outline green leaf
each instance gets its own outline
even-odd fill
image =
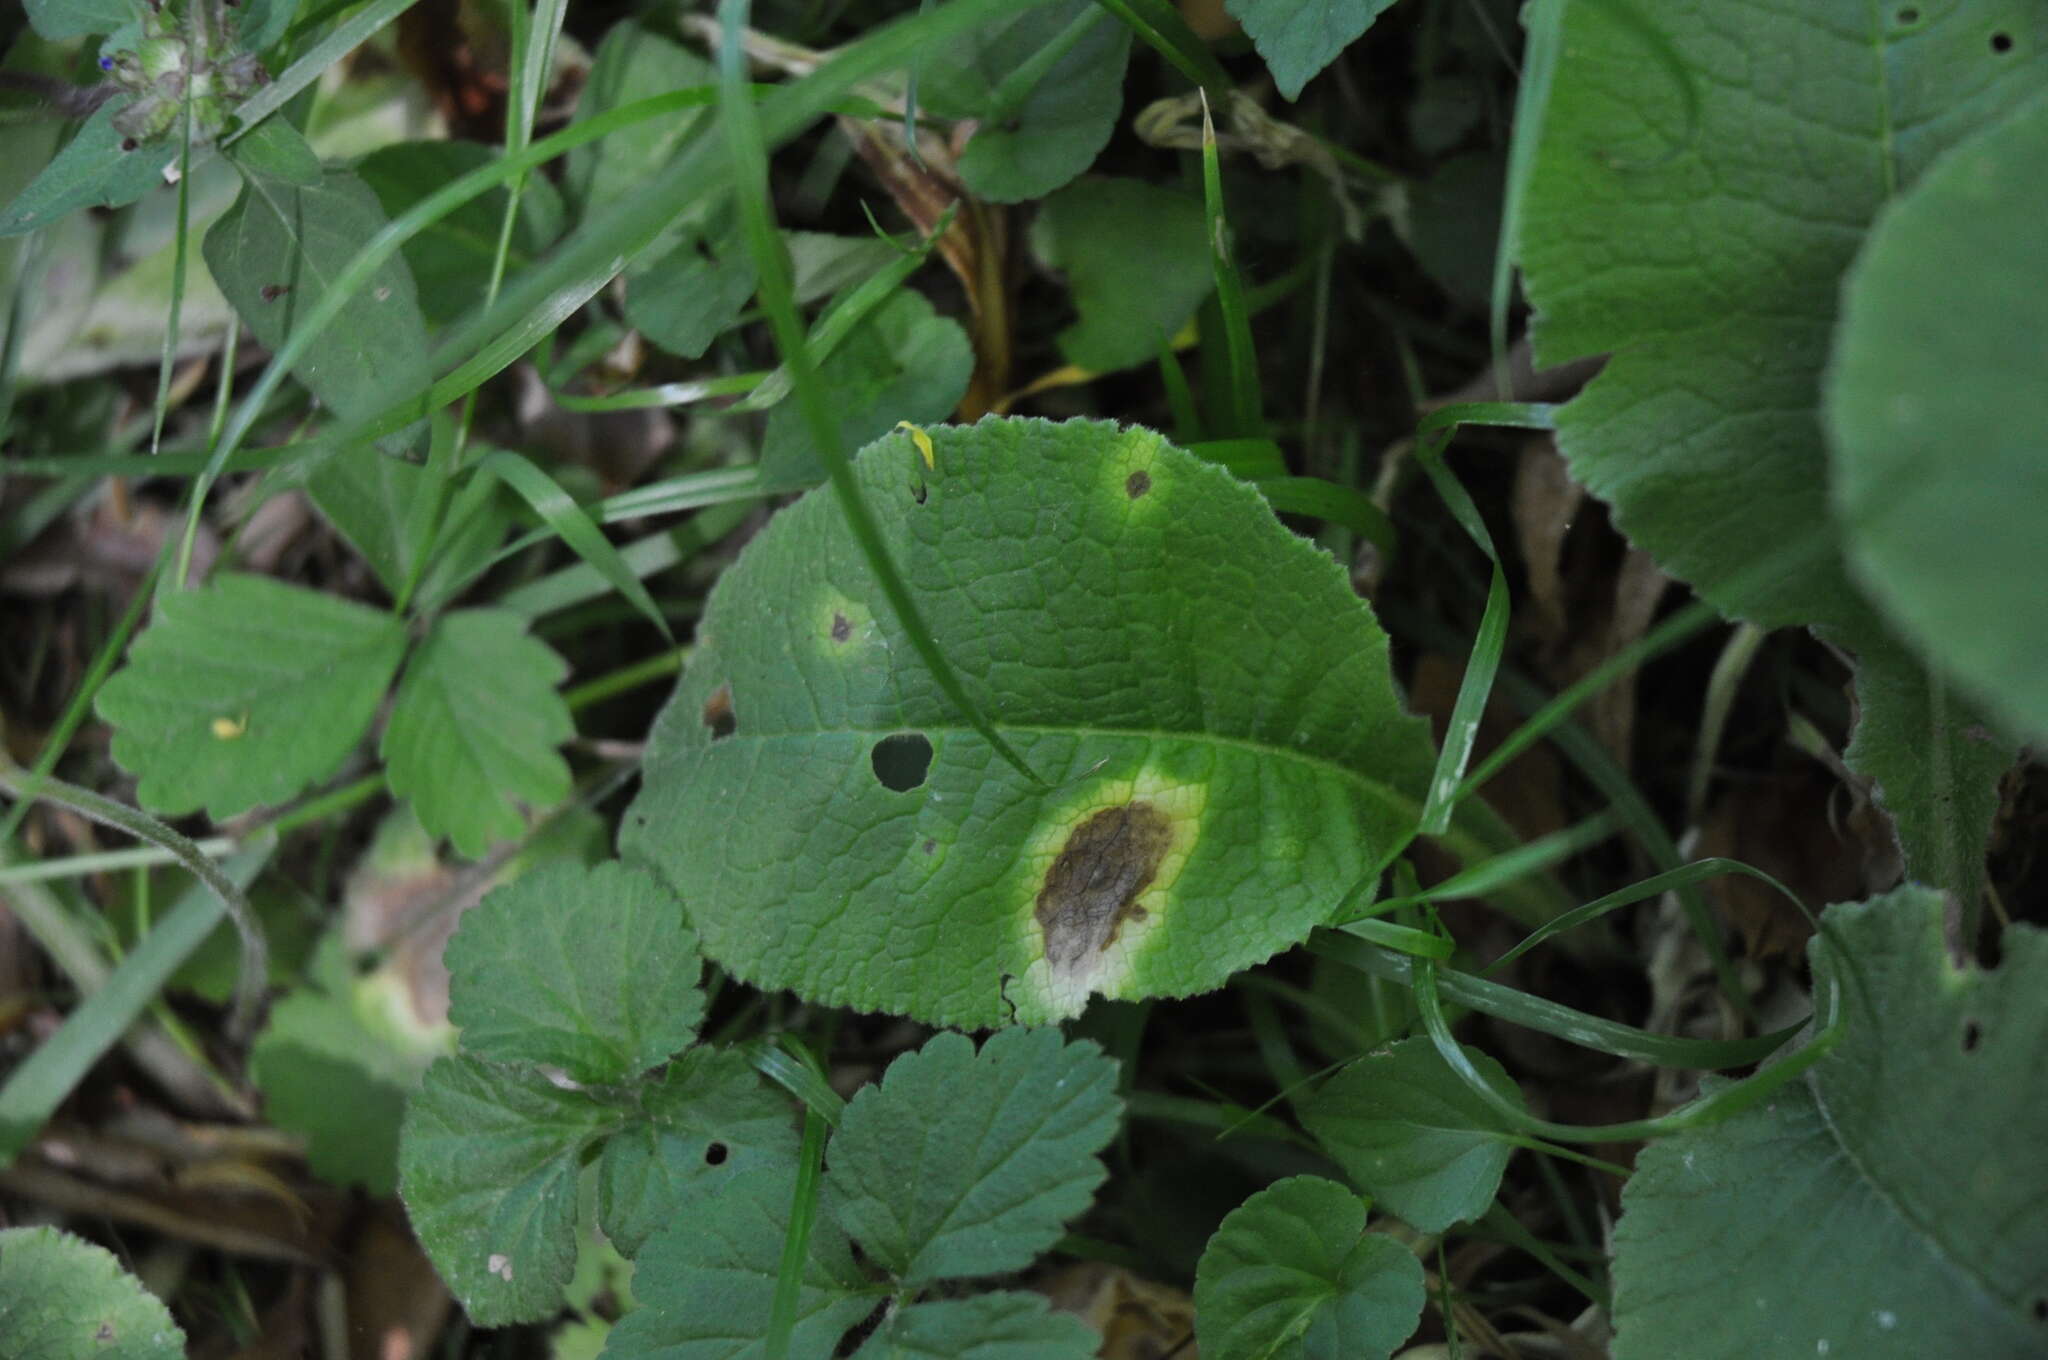
[[[1514,1147],[1498,1114],[1443,1062],[1430,1040],[1418,1036],[1352,1062],[1325,1084],[1300,1112],[1302,1122],[1359,1187],[1383,1207],[1425,1233],[1440,1234],[1456,1223],[1478,1219],[1492,1202]],[[1466,1054],[1500,1094],[1521,1106],[1520,1092],[1497,1061],[1470,1048]]]
[[[1887,613],[1939,670],[1962,680],[1977,697],[2038,735],[2048,735],[2048,563],[2034,507],[2048,503],[2048,461],[2041,457],[2041,431],[2048,426],[2048,300],[2039,288],[2014,285],[2041,275],[2038,225],[2048,218],[2048,184],[2030,170],[2048,154],[2048,101],[2035,100],[2022,113],[1958,146],[1880,217],[1847,279],[1826,391],[1835,493],[1853,569]]]
[[[764,1083],[744,1056],[734,1051],[697,1047],[680,1054],[670,1064],[661,1083],[643,1092],[643,1116],[608,1140],[599,1164],[599,1223],[612,1242],[629,1257],[638,1255],[648,1237],[667,1223],[696,1212],[698,1204],[733,1175],[758,1168],[794,1169],[799,1145],[788,1101]]]
[[[1414,822],[1434,760],[1423,725],[1403,712],[1388,674],[1385,637],[1334,561],[1280,527],[1256,491],[1143,430],[1082,421],[986,420],[971,428],[933,428],[934,468],[900,435],[870,446],[855,467],[891,552],[944,650],[1046,787],[1011,770],[951,711],[896,624],[829,494],[805,497],[756,537],[712,593],[691,667],[652,735],[641,794],[622,827],[622,852],[653,865],[687,903],[708,955],[744,980],[827,1004],[905,1012],[944,1025],[1037,1023],[1078,1012],[1093,992],[1121,998],[1202,991],[1303,938]]]
[[[466,913],[445,954],[452,981],[450,1020],[461,1028],[464,1051],[497,1062],[551,1065],[583,1084],[616,1083],[636,1076],[691,1044],[706,1003],[697,983],[700,965],[681,904],[646,873],[609,861],[591,868],[575,864],[547,864],[490,893],[478,907]]]
[[[448,836],[464,857],[479,858],[493,843],[516,838],[528,828],[521,806],[544,810],[566,798],[572,785],[569,769],[556,747],[575,733],[573,720],[556,686],[567,675],[567,665],[549,646],[526,634],[524,618],[504,609],[474,609],[443,614],[415,651],[396,695],[381,747],[393,792],[409,799],[429,833]]]
[[[1051,1311],[1045,1298],[1036,1294],[1002,1291],[965,1298],[914,1304],[897,1312],[855,1353],[855,1360],[1091,1360],[1102,1344],[1102,1339],[1073,1314]]]
[[[609,1360],[760,1360],[789,1224],[796,1174],[793,1168],[748,1170],[730,1179],[687,1216],[675,1220],[647,1243],[636,1263],[634,1290],[642,1305],[614,1327],[605,1353]],[[802,1276],[789,1355],[800,1360],[827,1360],[842,1334],[874,1309],[884,1296],[861,1273],[842,1234],[822,1213],[814,1225]]]
[[[962,179],[978,197],[1009,204],[1041,197],[1085,172],[1108,141],[1121,108],[1123,75],[1130,45],[1130,31],[1091,0],[1057,0],[987,24],[955,42],[937,47],[919,66],[919,96],[927,111],[941,118],[976,121],[978,126],[957,164]]]
[[[584,121],[630,103],[679,89],[713,84],[716,73],[702,57],[648,27],[629,21],[613,25],[599,46],[578,101],[577,118]],[[565,186],[585,218],[598,206],[629,196],[670,160],[700,126],[706,114],[699,108],[626,128],[569,155]]]
[[[956,322],[938,316],[923,295],[901,288],[882,301],[818,366],[818,380],[833,396],[833,412],[843,448],[856,448],[887,433],[900,419],[919,424],[947,419],[965,393],[975,360],[967,336]],[[762,447],[762,474],[778,484],[814,484],[825,480],[824,465],[794,401],[784,401],[771,410]]]
[[[1187,194],[1134,179],[1091,177],[1075,182],[1045,200],[1032,227],[1032,247],[1049,265],[1066,273],[1080,319],[1058,335],[1060,350],[1069,363],[1094,372],[1107,372],[1156,361],[1160,348],[1182,330],[1214,285],[1202,201]]]
[[[2048,934],[2027,924],[2008,927],[1995,971],[1956,963],[1945,945],[1941,895],[1911,887],[1862,904],[1832,906],[1809,950],[1820,994],[1839,986],[1849,1024],[1840,1045],[1762,1107],[1649,1145],[1625,1191],[1615,1247],[1616,1357],[1664,1357],[1682,1337],[1689,1357],[1832,1354],[1882,1360],[1954,1355],[1993,1360],[2041,1355],[2048,1344],[2048,1219],[2031,1208],[2048,1201],[2048,1163],[2040,1154],[2040,1131],[2048,1122],[2048,1087],[2039,1078],[2041,1039],[2048,1030]]]
[[[750,257],[738,242],[721,236],[711,240],[694,234],[654,261],[627,271],[626,319],[657,346],[684,359],[700,358],[718,336],[736,325],[756,286],[756,273]]]
[[[54,1228],[44,1226],[0,1229],[0,1350],[10,1360],[62,1360],[90,1356],[97,1360],[178,1360],[185,1355],[184,1336],[164,1304],[123,1268],[110,1251]]]
[[[1057,1240],[1065,1223],[1086,1209],[1106,1172],[1096,1155],[1115,1133],[1122,1108],[1116,1093],[1116,1066],[1091,1042],[1064,1043],[1057,1030],[1006,1029],[986,1039],[978,1055],[966,1036],[945,1032],[892,1063],[880,1083],[865,1088],[848,1103],[831,1147],[827,1183],[840,1224],[874,1260],[909,1284],[1022,1269]]]
[[[227,147],[226,156],[245,176],[260,176],[277,182],[284,187],[308,188],[320,185],[323,174],[320,158],[297,128],[281,116],[263,120]]]
[[[1423,1270],[1411,1252],[1391,1237],[1366,1231],[1367,1205],[1343,1186],[1315,1176],[1296,1176],[1279,1182],[1249,1198],[1223,1220],[1200,1258],[1194,1292],[1198,1344],[1204,1360],[1383,1360],[1416,1329],[1424,1298]]]
[[[128,101],[116,99],[101,107],[41,172],[0,213],[0,239],[43,228],[77,210],[94,206],[119,207],[132,203],[162,183],[162,171],[177,155],[177,144],[159,144],[123,151],[123,136],[111,123]]]
[[[416,285],[422,314],[432,326],[451,322],[471,308],[487,287],[498,246],[500,228],[509,195],[502,185],[469,201],[406,242],[402,254]],[[490,147],[464,141],[414,141],[384,146],[357,161],[353,169],[374,193],[385,215],[395,218],[456,178],[491,162],[496,155]],[[562,234],[565,210],[559,193],[547,178],[532,173],[523,180],[518,213],[507,258],[507,271],[526,267]]]
[[[558,1308],[576,1256],[577,1179],[585,1148],[619,1122],[618,1114],[580,1091],[562,1090],[539,1074],[493,1066],[471,1057],[441,1059],[428,1070],[422,1088],[409,1102],[400,1143],[400,1189],[416,1234],[443,1279],[478,1326],[496,1326],[546,1317]]]
[[[327,291],[333,280],[386,221],[374,193],[350,171],[329,167],[316,187],[299,187],[258,176],[247,177],[241,198],[206,234],[203,254],[216,281],[258,339],[274,351]],[[431,370],[426,333],[411,275],[401,255],[383,263],[302,356],[293,373],[317,398],[344,419],[360,419],[382,409],[381,392]],[[367,457],[361,450],[342,456]]]
[[[1969,737],[1970,717],[1923,701],[1928,682],[1896,671],[1897,643],[1846,577],[1831,513],[1819,398],[1844,276],[1873,217],[1950,145],[2003,116],[2039,88],[2048,54],[2038,42],[1998,51],[1986,34],[2033,30],[2032,9],[2016,0],[1964,0],[1940,8],[1886,7],[1853,24],[1815,24],[1809,7],[1780,0],[1747,16],[1741,44],[1728,43],[1721,8],[1702,0],[1564,7],[1559,61],[1518,234],[1540,363],[1612,353],[1603,372],[1558,415],[1558,441],[1575,477],[1610,504],[1620,529],[1723,611],[1767,626],[1814,624],[1865,660],[1881,650],[1894,673],[1861,695],[1862,722],[1893,735],[1854,750],[1899,822],[1910,871],[1925,878],[1956,868],[1940,882],[1973,907],[1988,819],[1975,815],[2000,764]],[[1976,791],[1953,805],[1907,808],[1908,787],[1932,761],[1947,789]],[[1758,79],[1757,54],[1793,77]]]
[[[1225,8],[1241,24],[1273,76],[1280,93],[1290,101],[1297,99],[1305,85],[1365,32],[1378,15],[1390,7],[1394,0],[1226,0]]]
[[[100,716],[116,728],[112,752],[120,765],[139,776],[138,799],[149,809],[172,816],[204,808],[217,820],[284,801],[334,770],[362,738],[404,653],[405,633],[401,620],[361,605],[253,575],[229,574],[200,589],[165,592],[158,600],[157,617],[131,648],[129,665],[107,683],[96,702]]]
[[[47,40],[58,41],[94,35],[108,34],[136,19],[135,9],[125,0],[24,0],[23,8],[30,23],[38,35]]]

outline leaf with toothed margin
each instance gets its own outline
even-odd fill
[[[0,1354],[11,1360],[68,1360],[72,1357],[91,1357],[95,1360],[175,1360],[185,1354],[185,1339],[165,1305],[104,1248],[48,1226],[0,1229]]]
[[[1558,60],[1518,237],[1537,353],[1543,365],[1610,353],[1605,369],[1558,414],[1557,440],[1575,478],[1612,506],[1617,527],[1722,611],[1769,626],[1810,625],[1857,656],[1859,723],[1847,760],[1872,780],[1897,825],[1909,871],[1975,905],[2000,775],[2012,757],[1890,631],[1846,574],[1821,422],[1822,381],[1842,309],[1843,280],[1886,201],[1910,189],[1944,152],[2033,97],[2048,70],[2048,10],[2031,0],[1962,0],[1940,5],[1826,6],[1771,0],[1746,8],[1738,42],[1716,0],[1662,0],[1654,5],[1564,5]],[[1782,555],[1804,546],[1818,556],[1785,568]]]
[[[1090,1360],[1103,1347],[1103,1339],[1071,1313],[1052,1311],[1041,1294],[1000,1291],[965,1298],[916,1303],[897,1312],[854,1353],[854,1360]]]
[[[1008,1029],[992,1035],[977,1052],[966,1036],[946,1032],[893,1062],[879,1084],[866,1087],[848,1104],[832,1146],[827,1183],[840,1225],[880,1264],[908,1285],[1022,1269],[1057,1240],[1065,1222],[1086,1210],[1106,1172],[1096,1155],[1116,1132],[1121,1105],[1116,1093],[1116,1066],[1091,1042],[1064,1043],[1058,1030]]]
[[[1761,1355],[1837,1355],[1863,1360],[1921,1360],[1925,1357],[2018,1360],[2048,1354],[2048,1160],[2042,1156],[2041,1130],[2048,1125],[2048,1085],[2040,1077],[2040,1055],[2048,1041],[2048,932],[2024,923],[2007,928],[1994,970],[1956,962],[1945,941],[1943,897],[1924,888],[1906,888],[1867,902],[1829,907],[1809,948],[1818,996],[1838,987],[1847,1025],[1837,1046],[1764,1104],[1650,1144],[1625,1190],[1614,1244],[1615,1360],[1662,1360],[1680,1337],[1691,1360],[1742,1360]]]
[[[933,467],[903,434],[869,445],[854,469],[891,552],[941,648],[1042,784],[1011,769],[946,703],[885,601],[828,490],[785,509],[718,582],[691,667],[651,735],[640,795],[622,827],[621,852],[651,866],[688,905],[706,953],[742,980],[825,1004],[900,1012],[949,1026],[1042,1023],[1078,1012],[1093,992],[1121,998],[1201,992],[1302,939],[1415,821],[1434,760],[1424,724],[1404,712],[1388,671],[1386,638],[1335,562],[1282,527],[1254,490],[1149,432],[1098,422],[988,419],[972,427],[932,429]]]

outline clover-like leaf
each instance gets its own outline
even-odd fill
[[[580,1091],[562,1089],[534,1071],[492,1065],[464,1055],[435,1062],[409,1103],[400,1143],[400,1189],[417,1236],[441,1276],[478,1326],[494,1326],[542,1318],[558,1308],[576,1257],[577,1180],[586,1147],[620,1123],[619,1113]]]
[[[494,842],[515,838],[527,829],[522,807],[544,809],[568,796],[572,776],[556,747],[574,733],[573,719],[557,687],[568,667],[552,648],[527,634],[524,617],[503,609],[469,609],[443,614],[414,653],[396,695],[381,746],[393,791],[409,799],[428,832],[448,836],[460,853],[480,858]]]
[[[855,1360],[1087,1360],[1096,1355],[1103,1340],[1075,1315],[1051,1311],[1045,1298],[1035,1294],[1001,1291],[964,1298],[917,1303],[897,1312],[855,1352]]]
[[[1974,903],[2000,775],[2012,751],[1973,732],[1976,723],[1896,640],[1847,577],[1834,521],[1820,415],[1822,375],[1841,302],[1841,284],[1870,224],[1890,197],[1913,184],[1942,151],[2034,96],[2048,67],[2048,44],[2010,41],[2011,32],[2037,32],[2038,11],[2023,0],[1964,0],[1941,6],[1883,6],[1855,24],[1816,23],[1810,6],[1778,0],[1745,11],[1742,42],[1729,43],[1724,8],[1708,0],[1667,0],[1654,6],[1564,5],[1558,59],[1518,234],[1538,356],[1547,365],[1597,353],[1611,356],[1598,376],[1559,413],[1557,440],[1575,478],[1608,503],[1621,530],[1723,611],[1767,625],[1814,624],[1858,656],[1861,722],[1847,759],[1878,782],[1881,801],[1896,819],[1910,871]],[[1808,548],[1817,556],[1788,562],[1783,555]]]
[[[1203,205],[1197,196],[1133,179],[1089,176],[1046,198],[1031,229],[1034,249],[1054,267],[1066,272],[1079,319],[1057,337],[1061,352],[1070,363],[1099,373],[1151,362],[1188,321],[1213,287],[1212,261]]]
[[[788,1100],[766,1085],[742,1054],[700,1046],[681,1054],[669,1065],[661,1083],[643,1092],[641,1115],[607,1142],[599,1165],[598,1220],[607,1237],[627,1256],[637,1256],[647,1238],[661,1226],[688,1212],[732,1175],[763,1167],[788,1169],[796,1164],[798,1141]]]
[[[1412,1038],[1354,1061],[1330,1079],[1300,1111],[1303,1124],[1372,1200],[1422,1231],[1441,1234],[1454,1223],[1476,1219],[1491,1203],[1514,1147],[1499,1114],[1446,1065],[1428,1038]],[[1520,1092],[1497,1061],[1469,1048],[1466,1055],[1503,1097],[1520,1104]]]
[[[899,288],[862,320],[819,365],[818,380],[833,396],[831,413],[842,449],[858,447],[889,431],[899,419],[916,423],[942,420],[951,413],[966,390],[975,363],[971,347],[959,324],[937,315],[929,302],[916,292]],[[779,485],[815,483],[825,479],[823,463],[795,401],[786,399],[771,410],[760,455],[764,475]]]
[[[864,1089],[849,1103],[831,1148],[828,1184],[840,1224],[872,1258],[908,1283],[991,1274],[1023,1267],[1056,1241],[1065,1222],[1085,1210],[1106,1172],[1096,1155],[1114,1134],[1121,1110],[1114,1066],[1092,1042],[1065,1043],[1056,1030],[1005,1029],[991,1036],[978,1052],[962,1034],[943,1033],[892,1063],[880,1083]]]
[[[1394,0],[1226,0],[1225,8],[1242,26],[1268,67],[1281,94],[1290,101],[1298,98],[1305,85],[1365,32],[1378,15],[1390,7]]]
[[[618,1082],[637,1075],[690,1044],[706,1004],[697,982],[701,966],[680,902],[649,875],[613,861],[591,867],[570,863],[546,864],[497,889],[467,914],[446,951],[451,993],[450,1019],[462,1029],[462,1049],[491,1061],[554,1066],[583,1083]]]
[[[203,588],[163,593],[155,619],[131,648],[130,663],[101,690],[97,710],[115,729],[113,751],[117,762],[140,777],[138,797],[145,806],[168,815],[204,808],[217,820],[287,799],[334,770],[362,737],[405,651],[403,621],[375,609],[259,576],[228,574]]]
[[[822,1003],[902,1012],[945,1025],[1039,1023],[1079,1012],[1092,992],[1123,998],[1202,991],[1305,937],[1414,821],[1435,759],[1424,726],[1404,712],[1388,674],[1385,637],[1335,561],[1285,530],[1253,489],[1145,431],[1086,421],[987,420],[971,428],[932,429],[933,467],[906,436],[884,438],[855,467],[891,552],[937,641],[1034,775],[1009,767],[943,698],[893,614],[829,493],[815,493],[780,514],[720,579],[706,613],[692,666],[650,738],[642,793],[624,821],[621,851],[654,867],[688,905],[707,955],[744,980]]]
[[[795,1168],[758,1168],[735,1175],[686,1216],[678,1218],[648,1241],[637,1260],[633,1286],[641,1305],[613,1329],[605,1353],[609,1360],[758,1360],[766,1355],[765,1342],[794,1197]],[[825,1214],[813,1223],[788,1354],[803,1359],[830,1357],[841,1336],[887,1296],[857,1266],[844,1236]]]
[[[1650,1144],[1626,1188],[1615,1243],[1616,1356],[1621,1360],[1670,1355],[1675,1337],[1699,1360],[1778,1354],[1904,1360],[1949,1355],[2008,1360],[2048,1353],[2048,1187],[2040,1130],[2048,1125],[2048,1085],[2040,1080],[2040,1053],[2048,1028],[2048,932],[2024,924],[2008,927],[1996,969],[1956,964],[1944,942],[1942,897],[1924,888],[1905,888],[1866,903],[1831,907],[1809,949],[1820,995],[1838,990],[1847,1028],[1837,1047],[1761,1106]]]
[[[978,125],[958,163],[961,179],[981,198],[1010,204],[1040,197],[1084,172],[1109,140],[1121,107],[1123,78],[1131,31],[1091,0],[1056,0],[1020,9],[1013,17],[991,22],[919,63],[920,97],[932,113],[943,118],[973,121]]]
[[[112,1252],[49,1226],[0,1229],[0,1353],[12,1360],[62,1360],[89,1356],[97,1360],[178,1360],[185,1355],[185,1339],[164,1303],[124,1270]]]
[[[2042,458],[2042,429],[2048,429],[2048,291],[2014,284],[2041,274],[2037,227],[2048,218],[2048,181],[2031,171],[2048,157],[2048,100],[2036,100],[2020,114],[1956,148],[1880,217],[1847,281],[1826,392],[1836,501],[1856,576],[1940,670],[1961,680],[1988,706],[2016,718],[2038,736],[2048,735],[2048,564],[2038,515],[2020,508],[2048,505],[2048,459]]]
[[[1367,1207],[1357,1196],[1335,1182],[1312,1176],[1295,1176],[1254,1194],[1223,1220],[1199,1261],[1194,1292],[1198,1344],[1204,1360],[1384,1360],[1416,1328],[1424,1298],[1424,1273],[1412,1253],[1394,1238],[1366,1231]]]

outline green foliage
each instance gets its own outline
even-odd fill
[[[154,621],[132,648],[129,666],[107,683],[98,700],[99,714],[116,728],[114,757],[139,777],[138,796],[145,807],[172,816],[204,807],[214,818],[232,817],[257,806],[280,803],[333,771],[363,735],[404,654],[405,634],[401,620],[340,598],[293,587],[268,578],[228,573],[204,588],[164,593]]]
[[[1325,1084],[1301,1111],[1303,1125],[1373,1200],[1424,1232],[1441,1233],[1456,1223],[1476,1219],[1491,1205],[1514,1146],[1499,1115],[1447,1066],[1427,1038],[1413,1038],[1356,1060]],[[1499,1063],[1484,1054],[1467,1049],[1467,1055],[1502,1096],[1521,1106],[1520,1093]]]
[[[110,33],[135,19],[135,11],[123,0],[24,0],[23,11],[37,33],[47,40],[58,41],[86,36]]]
[[[2048,1261],[2048,1220],[2023,1208],[2048,1197],[2048,1167],[2038,1150],[2048,1099],[2037,1069],[2041,1034],[2048,1030],[2048,935],[2027,925],[2010,928],[1996,970],[1956,964],[1943,939],[1943,900],[1924,888],[1906,888],[1866,903],[1831,907],[1809,952],[1819,985],[1839,985],[1849,1025],[1840,1045],[1760,1109],[1650,1145],[1626,1191],[1615,1246],[1617,1358],[1670,1355],[1678,1337],[1701,1360],[1772,1352],[1888,1358],[1959,1354],[1991,1358],[2039,1355],[2048,1332],[2041,1262]]]
[[[185,1354],[184,1337],[165,1305],[124,1272],[119,1261],[106,1250],[48,1226],[0,1229],[0,1351],[10,1360],[68,1360],[89,1355],[98,1360],[177,1360]]]
[[[1057,1031],[1012,1029],[993,1034],[978,1051],[963,1035],[943,1034],[893,1064],[881,1084],[866,1088],[849,1103],[834,1143],[827,1183],[838,1220],[875,1261],[909,1285],[1021,1269],[1056,1240],[1063,1224],[1086,1207],[1106,1172],[1095,1156],[1114,1134],[1120,1112],[1113,1067],[1091,1044],[1064,1045]]]
[[[1387,674],[1384,635],[1331,562],[1276,524],[1255,491],[1147,433],[1094,422],[994,421],[932,433],[934,468],[900,435],[869,447],[856,469],[899,567],[924,604],[932,630],[1045,785],[1010,771],[947,707],[893,618],[833,503],[817,493],[782,513],[721,579],[705,616],[698,655],[651,737],[642,795],[626,818],[621,851],[652,865],[688,904],[708,955],[739,977],[824,1003],[893,1010],[948,1024],[1035,1023],[1078,1012],[1092,992],[1119,997],[1199,992],[1304,937],[1367,870],[1376,851],[1411,830],[1433,759],[1425,733],[1402,709]]]
[[[996,1292],[968,1298],[915,1304],[894,1313],[855,1354],[856,1360],[1087,1360],[1097,1354],[1098,1337],[1074,1316],[1050,1313],[1043,1298],[1030,1293]]]
[[[1184,193],[1132,179],[1090,177],[1046,197],[1031,231],[1034,249],[1049,265],[1066,272],[1079,318],[1057,338],[1067,362],[1091,371],[1106,372],[1155,361],[1161,347],[1177,335],[1213,287],[1207,233],[1200,201]],[[1142,252],[1130,249],[1134,239],[1145,242]]]
[[[1201,1257],[1194,1291],[1200,1352],[1211,1360],[1383,1360],[1415,1330],[1424,1297],[1423,1270],[1412,1253],[1391,1237],[1367,1231],[1367,1205],[1337,1183],[1312,1176],[1295,1176],[1256,1193],[1225,1218]]]
[[[163,170],[175,158],[177,147],[166,144],[123,150],[124,135],[113,127],[120,108],[111,103],[98,110],[48,165],[0,212],[0,239],[41,229],[82,208],[97,206],[119,207],[133,202],[161,183]]]
[[[2014,0],[1967,0],[1925,15],[1906,5],[1846,27],[1814,23],[1804,5],[1771,5],[1747,15],[1741,43],[1726,42],[1716,5],[1687,0],[1646,11],[1623,5],[1570,5],[1520,230],[1521,252],[1541,362],[1612,353],[1599,377],[1558,415],[1558,441],[1575,478],[1612,505],[1620,528],[1719,608],[1769,626],[1812,623],[1859,655],[1863,725],[1849,758],[1873,778],[1898,821],[1909,867],[1974,904],[1998,776],[2010,750],[1972,735],[1972,716],[1943,699],[1846,578],[1832,513],[1819,403],[1845,274],[1871,221],[1891,195],[1912,185],[1943,150],[2010,111],[2037,88],[2046,52],[1987,43],[1987,35],[2031,25]],[[1936,804],[1915,797],[1930,764],[1948,797]],[[1764,79],[1758,60],[1786,74]]]
[[[1364,32],[1394,0],[1226,0],[1226,10],[1238,19],[1271,72],[1283,97],[1297,100],[1306,84]]]
[[[1057,0],[1023,8],[1012,18],[982,26],[953,44],[924,55],[918,66],[920,98],[933,116],[979,124],[958,163],[961,176],[975,195],[999,203],[1014,203],[1048,194],[1085,171],[1110,138],[1122,103],[1122,82],[1131,33],[1093,0]]]
[[[2048,389],[2038,380],[2048,362],[2048,315],[2041,290],[2013,285],[2039,272],[2038,224],[2048,216],[2048,189],[2028,170],[2048,156],[2048,102],[2039,100],[1953,149],[1880,216],[1847,279],[1826,391],[1835,490],[1851,565],[1878,603],[1940,671],[2035,735],[2048,734],[2048,566],[2037,524],[2005,512],[2012,506],[2048,504],[2048,463],[2041,458],[2039,431],[2048,427]]]
[[[477,859],[495,842],[515,838],[527,825],[520,807],[546,809],[568,796],[571,772],[555,748],[574,733],[573,719],[556,689],[568,667],[551,648],[526,634],[524,618],[503,609],[472,609],[443,614],[414,652],[396,694],[381,745],[391,789],[409,800],[429,833],[448,836],[461,854]]]

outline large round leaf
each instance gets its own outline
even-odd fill
[[[1992,706],[2048,736],[2048,555],[2038,513],[2048,502],[2048,262],[2042,251],[2042,224],[2048,217],[2048,100],[2035,100],[2022,114],[1959,147],[1881,218],[1848,280],[1828,391],[1836,498],[1853,568],[1896,623]]]
[[[1093,992],[1122,997],[1199,992],[1304,937],[1415,816],[1433,761],[1423,724],[1403,712],[1388,674],[1385,637],[1333,561],[1280,526],[1253,490],[1148,432],[1101,423],[995,420],[933,432],[935,467],[902,435],[869,446],[856,469],[892,552],[944,651],[1042,784],[1013,770],[943,699],[887,605],[828,490],[783,512],[722,578],[707,609],[694,662],[649,742],[643,793],[624,823],[622,850],[653,865],[687,904],[708,955],[745,980],[828,1004],[894,1011],[965,1027],[1076,1014]]]

